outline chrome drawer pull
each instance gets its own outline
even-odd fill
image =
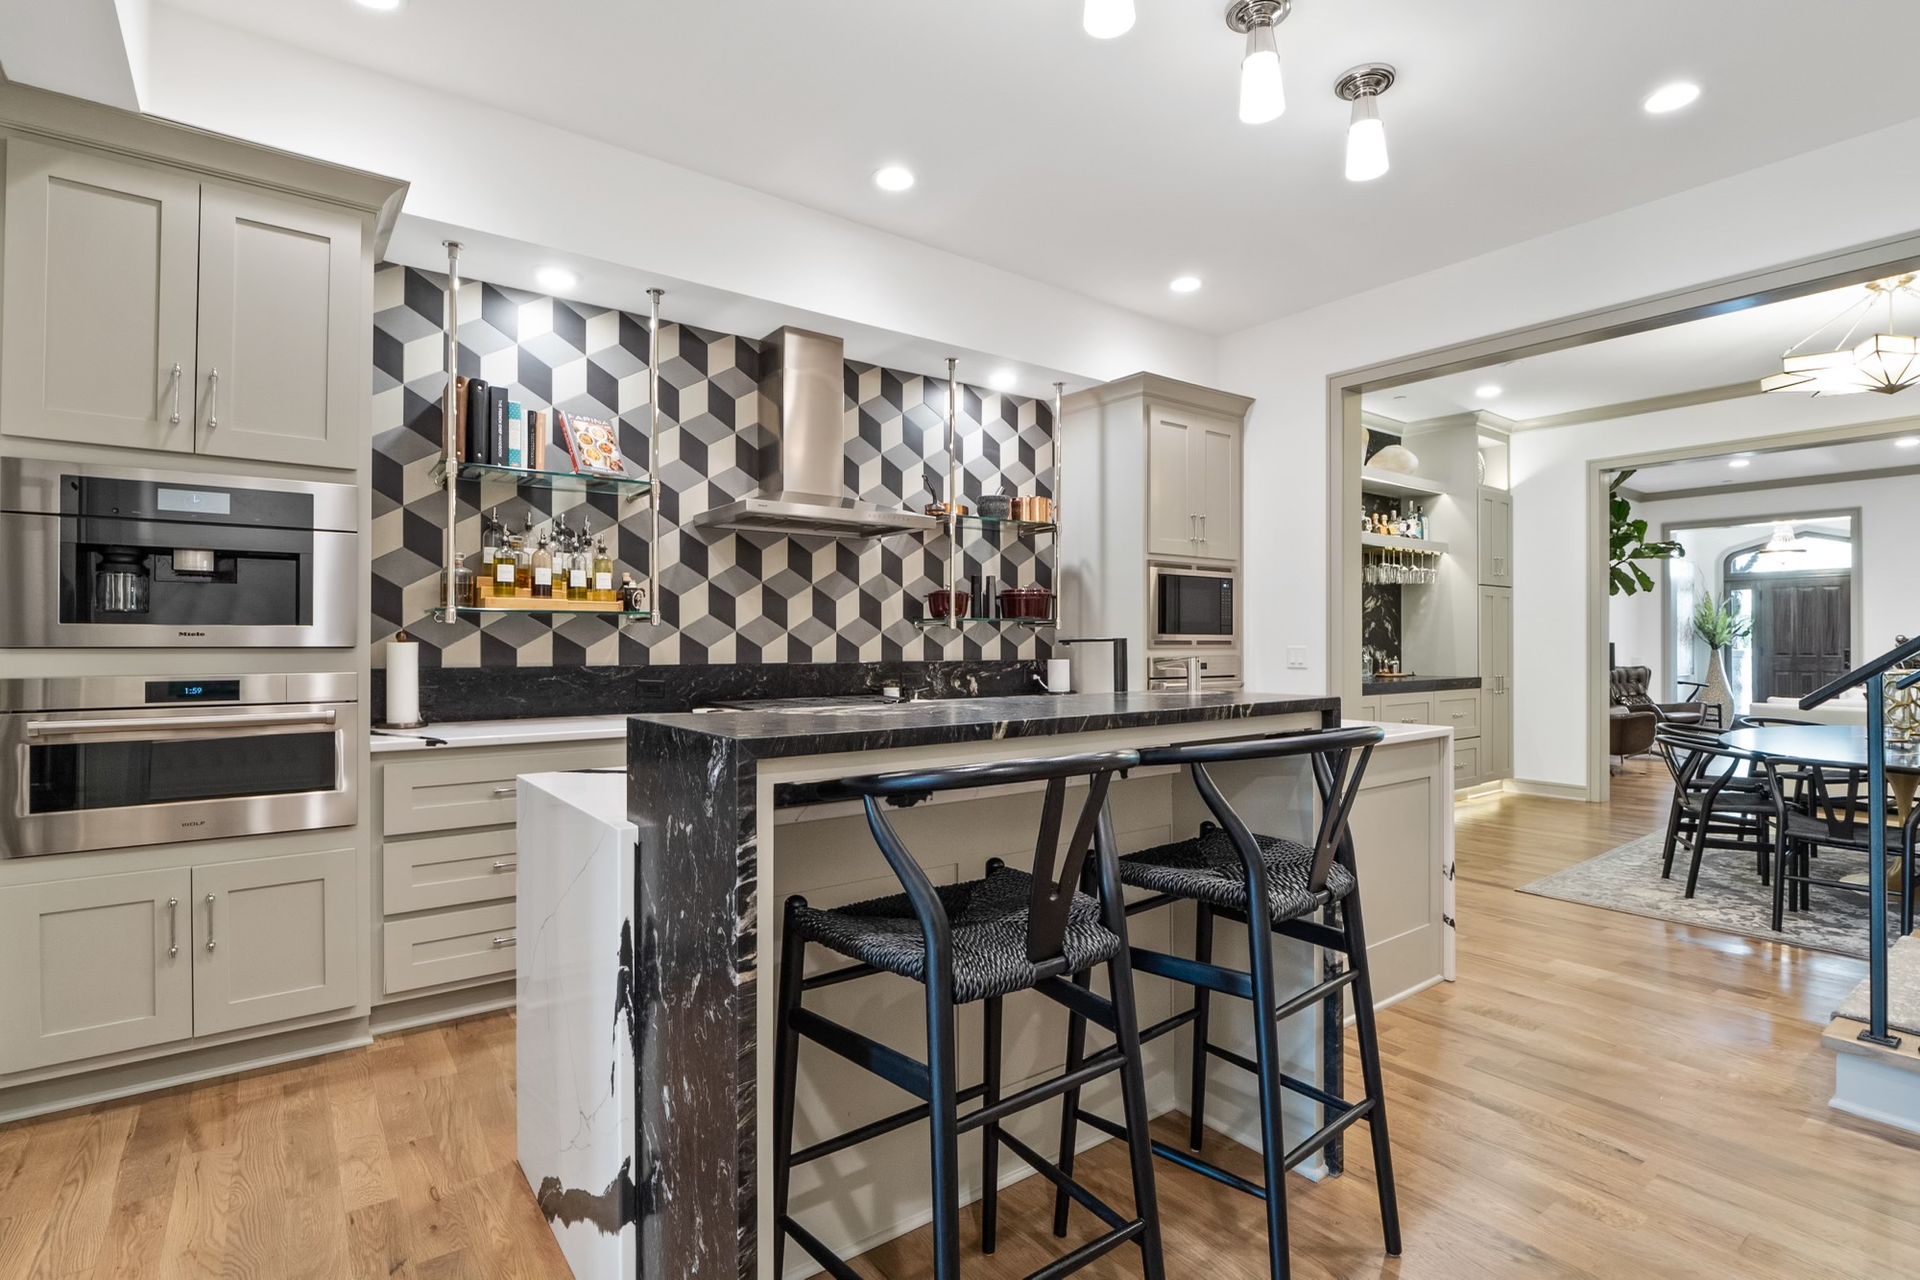
[[[511,935],[503,935],[492,938],[492,945],[497,948],[517,945],[517,941],[515,937]]]
[[[497,873],[514,871],[517,867],[517,861],[505,860],[492,862],[492,870]]]
[[[26,733],[31,736],[118,732],[168,732],[208,729],[236,729],[261,727],[334,724],[337,718],[336,711],[330,709],[317,711],[240,713],[229,715],[200,715],[32,720],[26,724]]]
[[[178,955],[177,932],[177,914],[178,898],[170,897],[167,903],[169,914],[169,957]]]
[[[496,787],[492,789],[492,796],[496,798],[503,798],[515,795],[517,791],[517,786],[512,785],[501,787]]]

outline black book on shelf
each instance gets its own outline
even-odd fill
[[[488,410],[486,420],[489,424],[489,461],[496,466],[505,466],[508,460],[508,439],[507,408],[509,400],[509,389],[504,386],[488,386]]]
[[[475,378],[467,381],[467,401],[464,419],[466,442],[465,454],[468,461],[479,464],[491,463],[490,439],[489,385],[482,380]]]

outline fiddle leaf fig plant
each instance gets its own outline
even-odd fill
[[[1610,484],[1610,595],[1632,595],[1642,591],[1652,591],[1656,585],[1653,579],[1638,562],[1682,557],[1686,554],[1680,543],[1672,541],[1647,542],[1648,521],[1633,517],[1631,503],[1619,490],[1635,472],[1629,468],[1617,474]]]
[[[1692,627],[1697,637],[1713,651],[1717,652],[1726,648],[1735,641],[1751,635],[1753,624],[1751,619],[1743,616],[1736,610],[1731,596],[1717,603],[1710,595],[1699,600],[1692,618]]]

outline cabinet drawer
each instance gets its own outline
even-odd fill
[[[1380,717],[1380,708],[1378,698],[1363,698],[1350,703],[1343,711],[1343,718],[1366,722],[1377,722]]]
[[[520,774],[618,765],[624,758],[625,742],[615,741],[548,751],[527,750],[497,754],[465,753],[382,763],[383,835],[452,831],[461,828],[512,824],[516,820],[515,778]]]
[[[1441,693],[1433,699],[1437,724],[1452,728],[1456,739],[1478,738],[1481,733],[1481,701],[1477,691]]]
[[[509,826],[473,831],[463,831],[440,835],[399,836],[383,841],[383,912],[388,915],[514,898],[516,891],[516,830]]]
[[[1434,724],[1432,701],[1428,694],[1389,697],[1383,697],[1380,702],[1380,722],[1388,724]]]
[[[1456,788],[1463,787],[1476,783],[1482,777],[1479,759],[1479,746],[1473,742],[1462,743],[1456,742],[1454,749],[1454,784]]]
[[[384,989],[389,995],[443,984],[509,975],[515,971],[514,934],[517,909],[512,902],[403,920],[389,920],[383,925]]]

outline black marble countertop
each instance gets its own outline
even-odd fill
[[[1130,692],[959,698],[869,708],[783,712],[739,711],[635,716],[631,722],[698,738],[735,743],[760,757],[837,753],[1094,732],[1115,729],[1236,720],[1293,713],[1320,713],[1326,725],[1338,724],[1339,699],[1333,697],[1226,692]]]
[[[1362,684],[1362,695],[1366,697],[1389,696],[1396,694],[1480,689],[1483,681],[1477,676],[1457,677],[1435,677],[1427,678],[1415,677],[1403,680],[1367,682]]]

